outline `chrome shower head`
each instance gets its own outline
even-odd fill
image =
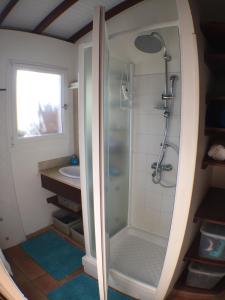
[[[159,33],[152,31],[154,32],[148,33],[143,33],[136,37],[135,42],[134,42],[137,49],[143,52],[148,53],[156,53],[162,50],[160,49],[163,49],[164,54],[164,58],[168,57],[167,56],[167,51],[165,43],[162,37]]]

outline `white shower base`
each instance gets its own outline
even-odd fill
[[[160,277],[166,252],[167,240],[157,236],[150,234],[138,229],[130,227],[126,227],[115,235],[110,240],[110,262],[109,285],[116,289],[133,297],[140,299],[146,299],[151,300],[155,293]],[[92,257],[85,256],[83,259],[84,268],[87,273],[97,278],[96,260]]]

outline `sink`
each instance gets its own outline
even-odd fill
[[[67,167],[63,167],[58,170],[60,174],[62,174],[64,176],[72,178],[80,178],[80,166],[65,166]]]

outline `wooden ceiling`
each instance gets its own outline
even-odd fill
[[[61,2],[52,10],[40,21],[38,25],[36,25],[34,29],[26,28],[28,29],[21,29],[20,27],[16,28],[12,26],[3,26],[4,22],[13,10],[16,10],[17,6],[21,0],[9,0],[5,5],[2,10],[0,14],[0,29],[2,28],[28,32],[36,34],[40,34],[47,35],[52,37],[61,39],[71,43],[75,43],[78,40],[83,36],[92,30],[93,24],[92,22],[89,22],[80,29],[76,31],[69,37],[60,37],[56,35],[46,34],[45,30],[51,25],[54,25],[54,21],[64,14],[70,8],[74,6],[76,10],[76,4],[81,2],[85,0],[65,0]],[[107,10],[105,15],[106,21],[117,15],[123,11],[145,0],[124,0]],[[102,1],[99,1],[99,4],[102,4]],[[24,13],[26,16],[26,11]],[[47,1],[49,0],[44,0]]]

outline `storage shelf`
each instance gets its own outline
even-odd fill
[[[60,204],[58,201],[58,198],[56,194],[55,196],[54,196],[47,198],[47,203],[52,204],[60,208],[68,211],[73,213],[77,213],[81,212],[81,207],[80,205],[80,210],[76,210],[76,211],[69,208]]]
[[[225,128],[208,127],[206,127],[205,130],[205,135],[218,134],[224,134],[225,132]]]
[[[225,70],[225,53],[205,53],[205,60],[210,69],[218,74],[223,73]]]
[[[225,103],[225,95],[216,95],[210,94],[206,96],[206,103],[215,102],[222,102],[224,101]]]
[[[206,155],[203,160],[202,164],[202,168],[204,169],[208,167],[209,165],[214,166],[225,167],[225,161],[218,161],[211,158],[206,154]]]
[[[199,249],[201,234],[198,234],[194,240],[190,248],[184,258],[184,260],[192,261],[205,264],[211,265],[224,266],[225,268],[225,261],[205,258],[200,256],[199,255],[198,253]]]
[[[199,208],[198,209],[194,218],[194,222],[196,222],[200,220],[206,221],[212,223],[225,225],[225,189],[211,187],[208,191]],[[224,165],[225,167],[225,162]]]
[[[188,271],[186,268],[183,272],[175,285],[174,289],[180,291],[190,293],[199,294],[199,300],[201,296],[200,295],[214,295],[218,294],[221,289],[220,288],[220,282],[214,289],[208,290],[209,289],[204,289],[188,286],[186,284],[186,279]]]
[[[221,22],[209,22],[205,24],[200,25],[203,33],[206,38],[211,44],[213,46],[217,46],[224,47],[225,45],[225,41],[224,43],[225,37],[225,23]]]
[[[220,76],[225,74],[225,23],[217,22],[209,22],[209,23],[201,25],[202,31],[209,43],[209,49],[206,50],[205,55],[205,61],[212,72],[214,72],[217,78]],[[194,222],[201,221],[205,221],[212,223],[225,225],[225,189],[211,187],[208,191],[197,211],[194,218]],[[202,289],[190,287],[186,285],[187,267],[181,275],[174,287],[170,299],[202,299],[206,300],[225,299],[225,278],[223,278],[215,288],[211,290]],[[183,259],[186,261],[192,261],[205,264],[225,266],[225,261],[214,260],[201,257],[198,253],[201,235],[199,233],[193,242],[190,248]],[[218,105],[224,105],[220,102],[225,102],[225,97],[222,90],[221,95],[217,95],[218,91],[211,89],[206,98],[206,103],[209,104],[214,103],[218,109]],[[225,128],[219,128],[205,127],[205,135],[215,136],[214,142],[220,138],[220,140],[225,132]],[[203,160],[202,168],[206,168],[208,165],[225,167],[225,161],[215,161],[206,154]],[[212,94],[214,90],[216,94]]]

